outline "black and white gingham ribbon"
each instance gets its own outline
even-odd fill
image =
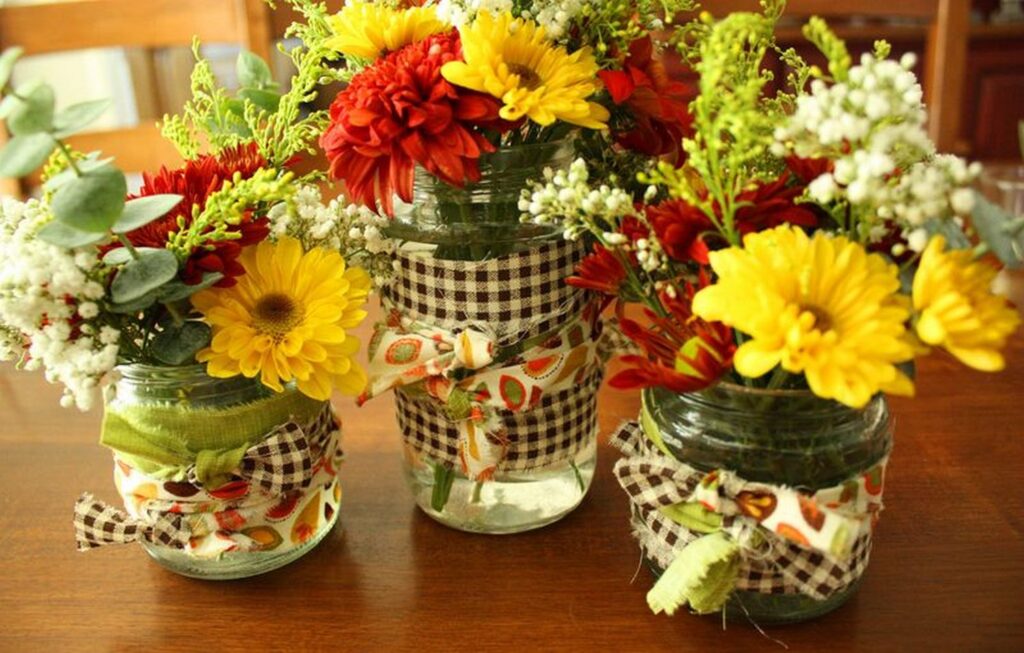
[[[325,403],[324,407],[305,428],[292,421],[277,427],[260,442],[247,450],[236,473],[238,477],[258,486],[268,495],[275,496],[307,487],[313,476],[312,462],[320,453],[338,427],[330,404]],[[75,505],[74,519],[77,547],[80,551],[110,544],[125,544],[143,540],[175,548],[183,548],[189,541],[190,529],[182,515],[168,512],[156,514],[146,521],[132,517],[122,510],[95,499],[91,494],[84,493]],[[188,469],[189,483],[201,488],[193,466]]]
[[[189,530],[185,524],[183,516],[179,514],[167,513],[148,522],[131,517],[126,513],[104,502],[96,500],[91,494],[84,493],[75,505],[74,516],[77,550],[82,551],[111,544],[124,544],[142,541],[146,541],[171,548],[183,549],[189,541]]]
[[[534,408],[523,412],[498,411],[509,444],[504,458],[497,468],[501,471],[532,471],[554,466],[569,460],[590,443],[598,430],[597,393],[602,377],[601,369],[595,368],[585,381],[579,385],[543,398]],[[459,434],[456,424],[448,419],[443,406],[428,396],[418,396],[400,389],[395,392],[398,421],[406,444],[419,453],[456,468],[459,464],[458,446]]]
[[[668,568],[685,547],[703,535],[688,529],[660,513],[660,508],[685,502],[706,474],[688,467],[655,449],[637,422],[625,422],[612,437],[610,443],[626,455],[615,464],[614,471],[620,485],[631,498],[633,531],[646,555],[663,568]],[[739,515],[723,515],[722,530],[741,536],[737,540],[746,540],[749,533],[757,529],[759,545],[755,548],[741,548],[742,558],[736,589],[769,594],[802,594],[822,601],[853,583],[862,575],[867,565],[871,547],[871,533],[862,534],[854,543],[850,555],[844,559],[838,559],[774,534]]]
[[[542,334],[558,331],[574,318],[592,298],[588,292],[565,284],[565,279],[574,274],[575,267],[587,253],[582,241],[573,242],[560,239],[535,249],[485,261],[464,261],[435,259],[412,252],[398,252],[396,256],[398,268],[392,282],[382,292],[384,305],[411,320],[452,331],[463,329],[468,325],[487,324],[496,334],[500,345],[504,346]]]

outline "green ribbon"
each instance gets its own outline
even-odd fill
[[[229,480],[231,472],[238,467],[247,449],[261,441],[276,427],[291,420],[304,424],[314,420],[324,404],[296,392],[286,392],[253,402],[224,408],[192,408],[186,403],[126,406],[105,411],[100,440],[101,444],[117,452],[118,456],[148,476],[163,480],[185,480],[188,468],[194,464],[196,477],[204,487],[215,488]]]

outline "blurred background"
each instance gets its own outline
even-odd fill
[[[190,94],[188,81],[193,59],[190,47],[193,33],[203,39],[202,49],[223,85],[236,86],[235,57],[242,46],[268,59],[283,89],[291,73],[289,61],[277,48],[293,46],[283,36],[294,16],[283,1],[273,11],[261,0],[0,0],[0,46],[22,45],[28,54],[16,67],[14,84],[43,77],[58,89],[58,108],[97,97],[113,100],[107,114],[91,128],[97,133],[80,136],[76,146],[85,151],[100,149],[116,156],[120,166],[130,173],[178,162],[173,149],[160,139],[154,124],[163,114],[177,112]],[[915,51],[932,116],[932,135],[940,149],[990,163],[1008,164],[1012,175],[1022,155],[1017,126],[1024,118],[1024,9],[1020,0],[790,0],[791,21],[780,31],[781,42],[813,60],[813,48],[803,43],[799,27],[807,14],[822,13],[857,54],[870,50],[876,38],[891,41],[895,55]],[[757,6],[755,0],[706,0],[703,6],[714,14]],[[13,194],[26,193],[26,187],[5,179],[3,191]],[[679,63],[669,61],[669,69],[686,76]],[[328,6],[339,7],[343,0],[329,0]]]

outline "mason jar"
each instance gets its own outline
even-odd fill
[[[205,579],[233,579],[261,574],[290,563],[314,548],[337,522],[341,493],[337,472],[341,459],[340,432],[329,402],[312,400],[288,385],[280,394],[251,379],[240,376],[224,379],[209,377],[201,365],[178,367],[127,365],[115,369],[116,378],[107,391],[101,443],[114,451],[114,480],[129,516],[147,522],[168,514],[181,515],[190,535],[188,545],[180,549],[143,539],[139,541],[153,559],[176,574]],[[289,422],[303,427],[310,451],[312,478],[306,485],[278,493],[270,492],[240,472],[241,457]]]
[[[530,181],[542,181],[544,168],[567,169],[575,156],[571,139],[545,143],[504,147],[480,158],[481,179],[462,188],[450,186],[419,167],[416,172],[413,204],[399,210],[387,233],[401,242],[401,255],[437,260],[466,262],[466,269],[472,269],[475,262],[495,262],[521,253],[564,245],[560,229],[521,221],[520,194]],[[590,384],[582,401],[592,404],[594,417],[585,438],[553,464],[527,469],[503,466],[487,481],[472,480],[451,460],[441,460],[407,443],[404,449],[404,474],[418,506],[433,519],[459,530],[488,533],[514,533],[538,528],[561,518],[577,507],[589,489],[596,465],[596,393],[599,382]],[[531,437],[538,420],[557,420],[558,402],[519,413],[503,413],[502,419],[510,440]],[[481,322],[488,301],[480,298],[478,304],[450,298],[466,318],[463,323],[443,325],[453,330]],[[398,388],[399,423],[406,435],[412,419],[407,411],[415,400],[407,389]],[[435,437],[450,442],[455,436],[455,427],[433,419]],[[389,302],[386,290],[382,300],[386,310],[402,312]],[[546,292],[559,293],[564,283],[560,280]],[[513,292],[507,298],[511,303],[521,298]],[[565,428],[580,429],[566,418]],[[490,324],[499,333],[506,324]]]
[[[809,494],[825,488],[833,488],[875,470],[889,454],[892,442],[891,418],[885,396],[877,395],[861,410],[818,397],[806,390],[765,390],[722,382],[702,392],[681,395],[657,387],[643,391],[643,406],[658,429],[667,449],[677,460],[702,472],[729,470],[747,481],[794,488]],[[735,590],[725,606],[727,618],[763,624],[796,622],[814,618],[838,608],[852,596],[861,582],[859,577],[823,601],[798,593],[764,593]],[[648,559],[656,576],[664,570]],[[880,494],[882,478],[872,479]]]

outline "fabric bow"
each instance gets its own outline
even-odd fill
[[[77,550],[82,551],[111,544],[124,544],[145,541],[176,549],[183,549],[188,545],[190,537],[189,530],[183,516],[179,514],[165,513],[151,520],[145,520],[133,518],[123,511],[96,499],[90,493],[84,493],[75,504],[74,515],[74,522]]]
[[[498,410],[518,411],[530,410],[548,393],[559,392],[578,383],[596,359],[595,326],[583,319],[574,320],[558,333],[521,346],[514,352],[499,352],[494,335],[485,327],[474,326],[454,332],[405,320],[393,314],[387,324],[379,324],[370,347],[369,386],[359,400],[360,404],[391,389],[404,388],[425,393],[443,403],[448,418],[456,424],[459,432],[458,450],[463,472],[474,481],[486,481],[492,478],[508,447],[508,440]]]
[[[683,464],[668,453],[647,411],[641,411],[642,426],[636,422],[625,423],[611,440],[626,456],[615,464],[614,473],[633,503],[635,511],[644,514],[655,512],[690,531],[692,536],[647,596],[652,610],[672,614],[680,605],[688,604],[699,613],[718,611],[734,588],[743,558],[759,559],[787,574],[786,547],[775,543],[775,535],[817,554],[824,560],[842,561],[849,556],[856,540],[869,530],[881,507],[881,476],[885,460],[869,473],[832,488],[820,490],[811,495],[789,487],[751,482],[726,469],[706,473]],[[806,593],[819,599],[820,591],[807,578],[797,577],[792,580]]]

